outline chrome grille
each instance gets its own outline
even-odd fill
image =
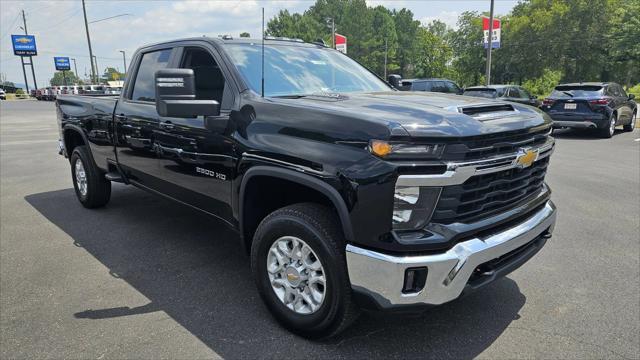
[[[433,222],[447,223],[458,222],[468,222],[503,211],[539,194],[544,185],[544,180],[549,162],[549,156],[537,161],[526,169],[515,168],[479,175],[472,176],[463,183],[444,187],[432,218]]]

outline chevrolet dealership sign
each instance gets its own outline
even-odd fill
[[[14,53],[14,55],[21,56],[33,56],[37,55],[37,50],[36,45],[35,36],[31,35],[11,35]]]

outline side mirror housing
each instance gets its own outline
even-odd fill
[[[155,77],[156,109],[159,115],[163,117],[173,117],[194,118],[198,116],[216,116],[220,114],[220,106],[218,102],[214,100],[197,100],[196,97],[194,70],[190,69],[171,69],[156,70]]]
[[[390,74],[388,77],[388,83],[393,87],[399,90],[400,89],[402,77],[400,75],[394,74]]]
[[[633,94],[629,94],[629,100],[631,100],[635,99],[635,95]]]

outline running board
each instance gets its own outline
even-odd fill
[[[124,180],[120,173],[116,171],[114,171],[105,174],[105,178],[110,181],[115,182],[124,183]]]

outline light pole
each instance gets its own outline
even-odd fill
[[[126,60],[125,51],[123,50],[118,51],[121,52],[123,57],[124,73],[126,77],[126,71],[127,73],[126,66]]]
[[[71,59],[74,63],[74,69],[76,77],[79,77],[79,75],[77,71],[77,67],[76,60],[75,58],[71,58]]]
[[[491,0],[490,11],[489,25],[488,44],[487,54],[486,73],[486,86],[490,85],[491,81],[491,57],[492,47],[493,25],[494,4],[494,0]]]

